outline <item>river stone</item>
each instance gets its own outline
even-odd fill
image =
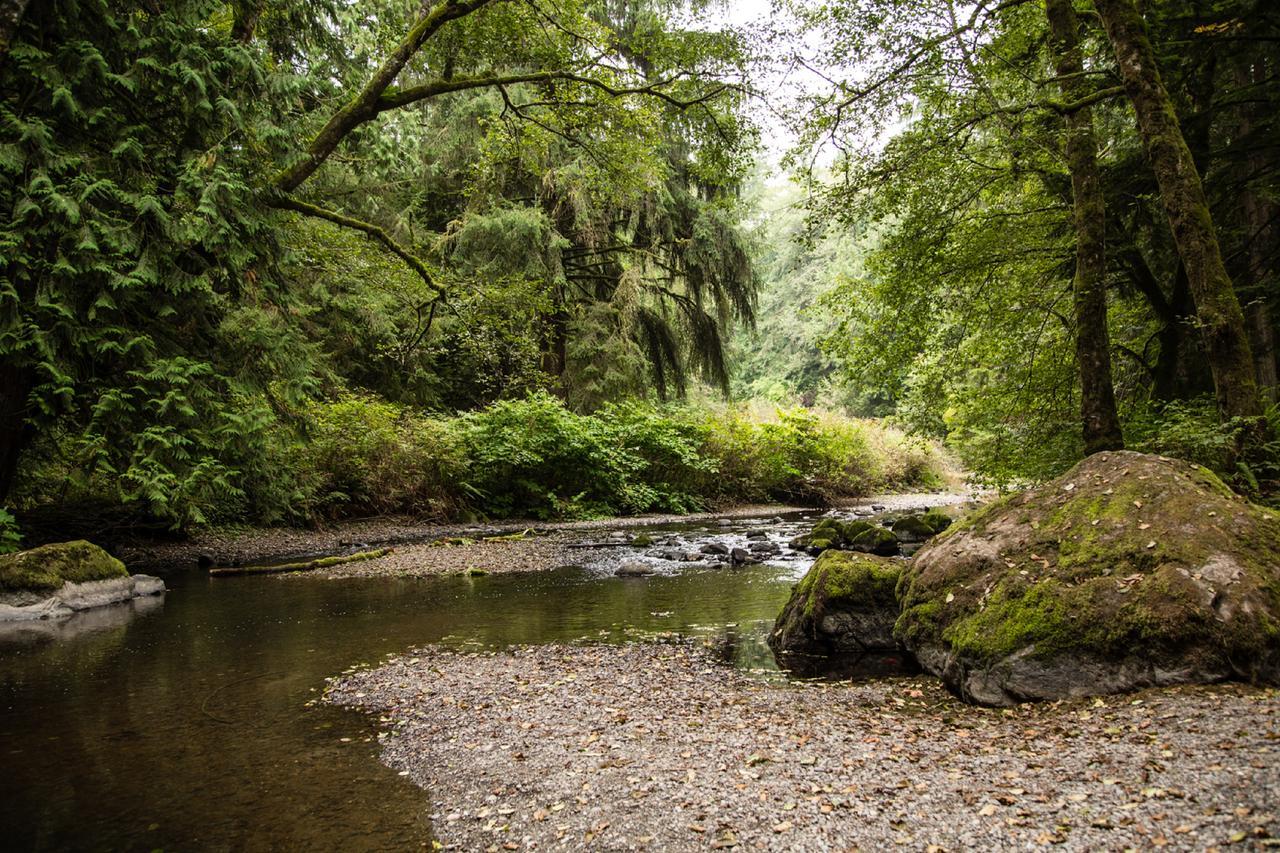
[[[864,530],[849,541],[848,546],[851,550],[883,556],[893,556],[899,553],[900,545],[897,537],[890,530],[872,525],[868,525],[868,529]]]
[[[1150,686],[1214,682],[1229,678],[1280,683],[1280,514],[1245,502],[1206,469],[1175,460],[1127,451],[1092,455],[1059,479],[1001,500],[955,524],[916,554],[902,580],[902,612],[896,631],[921,664],[966,700],[991,705],[1121,692]]]
[[[99,547],[83,539],[66,542],[49,544],[7,555],[0,555],[0,593],[35,593],[42,598],[62,588],[66,582],[81,583],[129,576],[124,564]]]
[[[895,537],[902,543],[922,543],[936,534],[933,525],[925,520],[922,515],[909,515],[901,518],[893,523],[891,530]]]
[[[830,550],[823,553],[793,590],[789,601],[777,618],[768,643],[776,654],[791,654],[837,656],[846,653],[857,654],[874,650],[896,650],[899,646],[893,632],[899,610],[894,590],[905,563],[863,554]]]
[[[868,522],[859,520],[845,522],[835,518],[823,518],[807,533],[793,538],[788,544],[792,549],[805,551],[815,556],[830,548],[846,548],[859,536],[868,531],[880,529]]]
[[[648,576],[655,573],[654,568],[648,564],[637,560],[624,561],[615,571],[615,575],[622,577],[635,577]]]
[[[710,542],[700,547],[703,554],[716,555],[725,555],[729,554],[730,550],[728,546],[719,542]]]

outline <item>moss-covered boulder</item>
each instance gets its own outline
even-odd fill
[[[908,515],[896,520],[891,527],[891,531],[900,542],[907,543],[921,543],[933,537],[936,532],[933,525],[924,519],[923,515]]]
[[[7,555],[0,555],[0,593],[51,593],[60,590],[66,582],[82,583],[130,576],[124,564],[99,547],[83,540],[51,544]]]
[[[953,522],[953,518],[948,514],[940,509],[935,508],[929,510],[920,517],[931,529],[934,535],[940,534],[950,527]]]
[[[1242,500],[1209,471],[1180,461],[1129,452],[1111,452],[1091,456],[1059,479],[1001,500],[964,519],[921,549],[903,575],[899,592],[903,609],[895,632],[928,671],[938,675],[963,698],[989,704],[1111,693],[1158,685],[1211,682],[1231,678],[1280,683],[1280,515]]]
[[[768,642],[776,654],[833,655],[898,648],[892,632],[899,611],[895,591],[904,563],[861,554],[830,550],[822,554],[793,591],[790,599],[776,621]]]
[[[789,544],[792,549],[804,551],[816,555],[833,548],[844,548],[849,546],[854,539],[868,530],[880,529],[871,523],[859,520],[843,521],[833,518],[824,518],[815,524],[810,532],[794,538]]]
[[[850,539],[847,546],[850,550],[882,556],[894,556],[900,552],[900,545],[898,537],[890,530],[868,524],[868,528]]]

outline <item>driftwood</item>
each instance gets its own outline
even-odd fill
[[[330,556],[303,562],[269,565],[216,567],[209,570],[211,576],[251,575],[307,571],[347,563],[375,559],[393,552],[394,548],[382,548],[343,556]]]

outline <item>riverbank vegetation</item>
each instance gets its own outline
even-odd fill
[[[1280,481],[1274,301],[1280,245],[1277,19],[1267,3],[1229,0],[1206,7],[1118,0],[944,4],[875,0],[776,4],[766,27],[710,2],[669,0],[447,0],[418,7],[378,0],[195,0],[141,5],[110,0],[16,1],[0,23],[0,543],[16,541],[13,518],[77,502],[180,528],[215,520],[302,522],[367,512],[559,516],[692,509],[730,500],[827,501],[871,489],[935,482],[937,453],[902,437],[945,443],[981,481],[1002,485],[1050,478],[1093,451],[1124,446],[1195,459],[1259,498]]]
[[[855,412],[892,415],[915,432],[945,439],[978,476],[997,484],[1053,477],[1090,452],[1123,446],[1193,459],[1216,469],[1254,496],[1275,492],[1278,477],[1275,319],[1280,245],[1277,17],[1273,4],[1237,0],[1208,4],[1054,0],[971,5],[851,0],[821,7],[794,4],[796,27],[809,37],[795,58],[830,79],[802,98],[801,143],[792,155],[808,189],[811,259],[838,248],[840,259],[812,311],[832,371],[853,394]]]
[[[881,425],[797,408],[661,405],[634,401],[607,405],[591,414],[577,414],[551,394],[541,393],[460,415],[432,416],[413,408],[362,395],[313,402],[301,409],[293,425],[276,424],[207,487],[166,497],[157,492],[147,506],[183,522],[311,523],[359,515],[405,513],[437,520],[468,518],[583,518],[651,512],[687,513],[740,502],[822,504],[881,491],[937,489],[954,477],[945,456],[933,445]],[[26,505],[109,506],[131,497],[129,480],[51,466],[32,479],[58,492],[19,492]]]

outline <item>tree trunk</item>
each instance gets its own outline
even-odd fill
[[[0,61],[7,55],[30,0],[0,0]]]
[[[238,0],[234,5],[234,15],[231,36],[234,41],[244,44],[248,44],[253,40],[258,24],[265,9],[265,0]]]
[[[30,439],[30,429],[27,423],[27,404],[32,385],[31,378],[26,370],[11,363],[0,362],[0,506],[5,501],[12,489],[21,455]]]
[[[1267,169],[1266,155],[1261,144],[1251,142],[1250,138],[1256,131],[1255,120],[1266,117],[1258,115],[1258,106],[1243,104],[1239,120],[1239,138],[1246,143],[1249,153],[1245,159],[1240,202],[1247,248],[1247,273],[1243,291],[1246,295],[1246,312],[1255,366],[1255,373],[1260,392],[1266,403],[1276,403],[1280,378],[1277,374],[1277,353],[1274,327],[1267,298],[1271,273],[1268,258],[1270,248],[1274,243],[1276,229],[1274,223],[1279,215],[1274,202],[1259,195],[1249,181]],[[1241,90],[1266,80],[1266,70],[1259,58],[1244,61],[1236,67],[1236,83]]]
[[[1225,268],[1217,236],[1200,178],[1155,61],[1154,52],[1133,0],[1094,0],[1115,54],[1125,87],[1136,113],[1141,136],[1160,189],[1161,197],[1180,257],[1184,263],[1214,381],[1219,411],[1224,420],[1235,418],[1258,419],[1262,410],[1254,373],[1254,365],[1243,313]]]
[[[1076,352],[1081,384],[1081,411],[1085,454],[1123,448],[1123,439],[1114,397],[1106,303],[1105,205],[1096,155],[1096,145],[1090,108],[1084,106],[1066,115],[1066,155],[1072,186],[1076,240],[1076,264],[1073,282],[1073,299],[1076,327]],[[1079,24],[1071,0],[1047,0],[1046,7],[1051,33],[1051,43],[1064,101],[1070,103],[1080,102],[1092,92],[1083,72],[1083,59],[1078,37]]]

